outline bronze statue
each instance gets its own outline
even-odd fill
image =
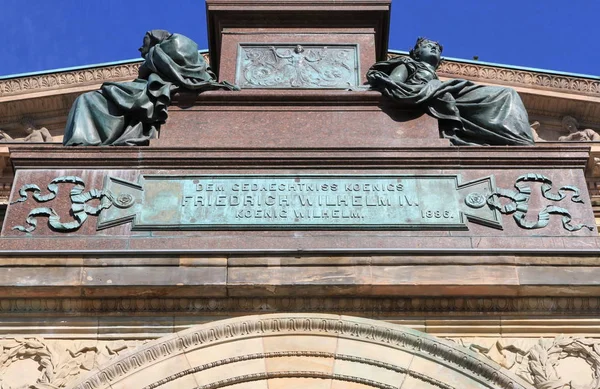
[[[63,145],[148,145],[150,140],[157,137],[160,126],[167,118],[167,108],[171,101],[171,93],[180,88],[199,92],[218,89],[236,90],[238,88],[226,82],[219,83],[203,58],[198,52],[197,44],[190,39],[180,34],[172,34],[164,30],[153,30],[146,33],[140,51],[144,61],[140,67],[137,79],[131,82],[105,82],[100,90],[86,93],[77,98],[68,116]]]
[[[399,57],[377,63],[367,72],[367,79],[372,88],[380,91],[403,107],[422,109],[439,119],[442,135],[456,145],[532,145],[534,141],[526,110],[518,94],[512,88],[477,85],[468,80],[455,79],[443,82],[439,80],[436,71],[441,62],[441,54],[443,47],[437,42],[419,37],[409,57]]]
[[[32,120],[28,118],[26,118],[21,121],[23,127],[23,131],[27,134],[25,137],[13,138],[8,134],[0,129],[0,143],[13,142],[38,143],[49,142],[53,142],[53,138],[47,128],[43,127],[38,128]]]
[[[560,141],[578,141],[582,142],[593,141],[600,141],[600,134],[591,129],[587,129],[581,130],[578,129],[579,125],[578,121],[574,117],[570,116],[564,116],[562,120],[562,128],[569,132],[569,135],[561,136],[557,139]]]

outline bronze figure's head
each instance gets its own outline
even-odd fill
[[[428,63],[436,68],[438,67],[441,62],[441,54],[443,50],[443,46],[438,42],[421,37],[419,37],[413,49],[411,49],[409,54],[414,60]]]
[[[171,33],[165,30],[155,30],[147,31],[143,39],[143,45],[138,49],[144,59],[148,53],[150,48],[166,39],[172,35]]]

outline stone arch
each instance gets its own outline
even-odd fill
[[[533,389],[533,387],[491,361],[452,342],[434,337],[408,328],[374,320],[346,316],[322,314],[270,314],[242,317],[208,323],[152,341],[90,373],[71,385],[69,389],[174,389],[276,389],[280,388],[293,389],[418,389],[457,389],[480,388],[503,389]]]

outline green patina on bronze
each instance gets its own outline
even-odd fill
[[[103,190],[117,199],[116,206],[103,211],[98,220],[98,229],[132,221],[132,230],[199,229],[278,229],[282,228],[303,229],[339,228],[344,229],[467,229],[467,220],[501,229],[500,213],[486,205],[486,197],[495,190],[492,176],[461,184],[459,175],[261,175],[178,176],[144,175],[138,184],[109,177]]]
[[[105,82],[100,90],[86,93],[77,98],[68,116],[63,144],[71,146],[84,145],[125,145],[147,145],[150,139],[156,138],[160,127],[167,119],[167,108],[171,101],[171,94],[178,89],[182,89],[200,92],[208,90],[222,89],[233,90],[238,88],[225,82],[218,83],[215,76],[199,53],[197,43],[180,34],[172,34],[163,30],[153,30],[146,33],[140,52],[145,60],[140,67],[137,80],[129,82]]]
[[[399,57],[377,63],[367,72],[367,79],[372,88],[378,90],[404,108],[424,110],[439,120],[442,135],[456,145],[532,145],[534,142],[527,112],[518,94],[513,88],[479,85],[467,80],[455,79],[442,82],[437,77],[436,70],[441,61],[442,46],[438,43],[427,39],[419,38],[409,57]]]
[[[527,214],[529,210],[529,202],[532,192],[531,187],[524,185],[525,182],[541,183],[541,195],[546,199],[557,202],[561,201],[568,196],[567,192],[572,192],[570,199],[572,203],[584,203],[580,191],[577,187],[570,185],[566,185],[558,188],[554,194],[552,190],[553,183],[549,178],[541,174],[530,173],[518,177],[515,183],[516,192],[511,190],[501,189],[497,189],[488,197],[487,202],[491,207],[498,210],[503,214],[512,214],[515,221],[520,227],[528,229],[537,229],[546,227],[549,223],[551,214],[560,215],[563,226],[566,230],[573,232],[585,228],[592,232],[594,230],[594,226],[581,223],[573,223],[572,216],[568,209],[551,204],[545,206],[542,210],[538,211],[537,220],[532,221],[527,219]],[[499,198],[505,198],[512,201],[503,205]]]
[[[551,203],[538,211],[536,221],[529,214],[532,191],[526,182],[541,183],[541,197],[554,202],[560,202],[570,197],[572,203],[583,203],[579,189],[571,184],[554,189],[552,181],[542,174],[528,173],[517,178],[515,184],[516,191],[496,188],[493,176],[462,183],[459,174],[427,175],[223,175],[212,176],[142,175],[138,184],[108,176],[102,189],[91,189],[85,193],[85,180],[76,176],[63,176],[53,179],[47,186],[47,194],[36,184],[25,184],[17,191],[20,197],[11,202],[11,206],[28,202],[45,203],[55,199],[59,193],[59,185],[74,184],[70,191],[71,215],[75,220],[68,221],[69,215],[60,215],[51,207],[37,207],[29,210],[25,225],[12,226],[14,230],[30,233],[36,229],[39,217],[47,217],[50,229],[61,232],[77,231],[89,216],[98,216],[97,228],[101,229],[132,222],[132,230],[273,229],[467,229],[467,221],[502,229],[501,214],[512,214],[517,225],[526,229],[540,229],[549,225],[551,215],[560,215],[563,227],[568,231],[575,232],[585,228],[593,232],[594,226],[574,222],[570,210]],[[502,204],[501,198],[510,199]]]
[[[287,44],[241,44],[238,51],[236,71],[236,84],[243,88],[290,88],[301,89],[338,88],[345,89],[358,86],[360,81],[358,45],[347,44],[343,45]]]

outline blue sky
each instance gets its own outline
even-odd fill
[[[444,56],[469,59],[477,55],[481,61],[600,76],[600,50],[599,35],[600,0],[452,0],[393,0],[390,49],[408,50],[419,35],[440,41],[444,46]],[[0,23],[2,34],[0,42],[0,76],[136,58],[145,31],[158,28],[181,33],[197,41],[200,48],[207,48],[204,0],[155,1],[123,0],[0,0]]]

